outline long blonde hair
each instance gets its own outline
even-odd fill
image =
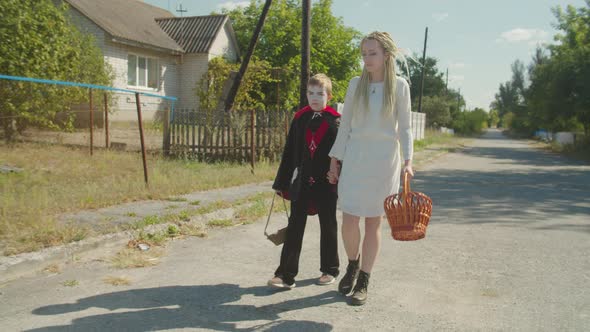
[[[384,50],[385,59],[384,68],[384,82],[383,97],[382,112],[384,116],[393,113],[394,109],[396,93],[396,72],[395,59],[398,49],[390,35],[386,32],[375,31],[364,37],[361,42],[361,47],[367,40],[376,40]],[[361,104],[364,105],[363,109],[368,112],[368,108],[370,74],[364,67],[354,95],[354,113],[357,114]]]

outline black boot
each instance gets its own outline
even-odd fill
[[[344,275],[339,283],[338,289],[343,295],[347,295],[351,292],[355,282],[358,276],[359,268],[360,254],[358,259],[354,261],[349,260],[349,263],[347,267],[346,274]]]
[[[367,290],[369,282],[370,274],[365,272],[361,270],[358,277],[351,299],[351,305],[362,305],[366,303],[367,297]]]

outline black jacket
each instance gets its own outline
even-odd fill
[[[326,178],[330,165],[330,159],[328,155],[336,138],[340,115],[332,108],[328,106],[321,112],[321,116],[314,116],[314,111],[307,105],[295,114],[291,124],[281,161],[273,186],[274,189],[283,193],[283,197],[293,200],[299,199],[301,195],[312,193],[317,197],[325,195],[336,195],[336,186],[329,183]],[[311,139],[315,139],[317,146],[312,156],[310,145]],[[294,179],[294,171],[297,170],[297,175]]]

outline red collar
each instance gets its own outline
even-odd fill
[[[294,118],[297,119],[307,112],[313,111],[310,106],[306,106],[294,114]],[[322,112],[326,112],[334,116],[335,117],[340,117],[341,115],[335,110],[331,107],[330,106],[326,106],[326,108],[322,110]]]

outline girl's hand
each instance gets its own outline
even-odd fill
[[[404,167],[402,169],[401,174],[402,182],[403,180],[404,174],[408,173],[408,180],[412,180],[414,173],[411,160],[406,160]]]

